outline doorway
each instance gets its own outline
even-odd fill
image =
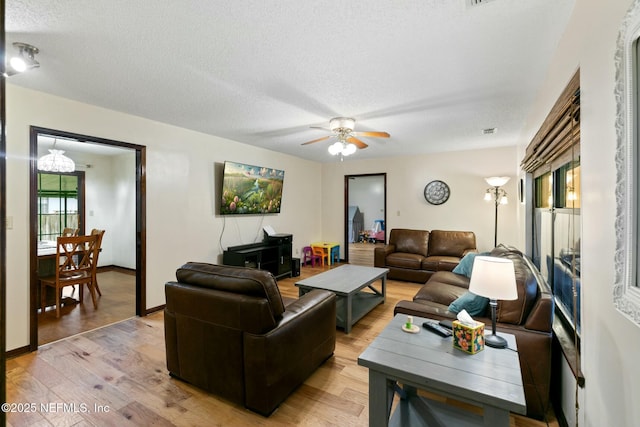
[[[127,256],[126,264],[122,270],[127,270],[130,277],[129,281],[135,288],[135,308],[129,315],[146,316],[146,252],[145,171],[146,147],[134,144],[33,126],[30,129],[30,339],[29,350],[34,351],[38,346],[38,313],[40,302],[37,296],[39,284],[38,275],[39,262],[38,255],[40,210],[38,203],[38,177],[37,160],[40,154],[53,144],[57,144],[56,149],[63,149],[77,157],[91,160],[83,164],[83,159],[76,163],[77,169],[84,169],[86,189],[84,196],[86,202],[77,208],[83,211],[81,233],[92,228],[106,228],[113,240],[126,241],[127,252],[115,243],[112,253],[120,255],[124,252]],[[117,223],[117,215],[109,215],[111,222],[105,220],[100,201],[114,205],[127,203],[131,206],[126,212],[127,219],[124,224]],[[114,165],[107,175],[94,166],[93,162]],[[127,202],[121,202],[122,181],[129,188]],[[109,185],[113,185],[119,187],[117,203],[108,199],[115,196]],[[121,264],[118,259],[113,258],[113,265]],[[100,257],[108,254],[105,249]],[[107,265],[111,260],[107,257]]]
[[[387,196],[386,173],[379,173],[375,174],[345,175],[345,261],[365,265],[373,266],[373,251],[376,246],[384,245],[387,239],[386,224],[386,206]]]

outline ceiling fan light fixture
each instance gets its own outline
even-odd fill
[[[342,152],[343,155],[346,156],[353,154],[356,152],[357,148],[355,145],[356,144],[349,143],[345,145]]]
[[[337,117],[330,120],[329,127],[333,132],[352,132],[354,128],[355,124],[355,119],[351,118],[341,117]]]
[[[338,141],[328,147],[328,152],[332,155],[337,155],[341,153],[343,149],[343,145],[342,142]]]

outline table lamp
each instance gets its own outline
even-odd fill
[[[494,348],[505,348],[507,344],[506,340],[502,337],[496,335],[496,318],[497,300],[513,300],[517,299],[517,292],[514,266],[512,261],[508,259],[488,256],[475,256],[469,287],[469,291],[475,294],[489,298],[490,302],[492,321],[492,331],[491,335],[485,336],[485,344]]]

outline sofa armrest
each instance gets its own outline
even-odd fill
[[[382,247],[376,247],[374,250],[374,267],[386,267],[386,257],[390,254],[396,251],[396,246],[393,244],[388,244]]]
[[[478,248],[467,248],[469,249],[465,249],[461,258],[465,256],[470,253],[478,253],[480,252],[476,249]]]
[[[554,301],[552,296],[547,293],[542,293],[531,310],[524,325],[526,329],[544,332],[548,332],[552,331],[554,315]]]
[[[283,317],[274,329],[263,335],[244,333],[244,370],[246,407],[263,414],[268,414],[318,367],[323,362],[333,354],[335,348],[336,332],[336,296],[332,292],[321,290],[313,290],[286,307]]]

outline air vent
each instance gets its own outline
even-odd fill
[[[493,134],[497,132],[497,128],[487,128],[482,130],[483,134],[487,135],[488,134]]]
[[[483,5],[483,4],[488,3],[495,0],[466,0],[467,7],[471,7]]]

